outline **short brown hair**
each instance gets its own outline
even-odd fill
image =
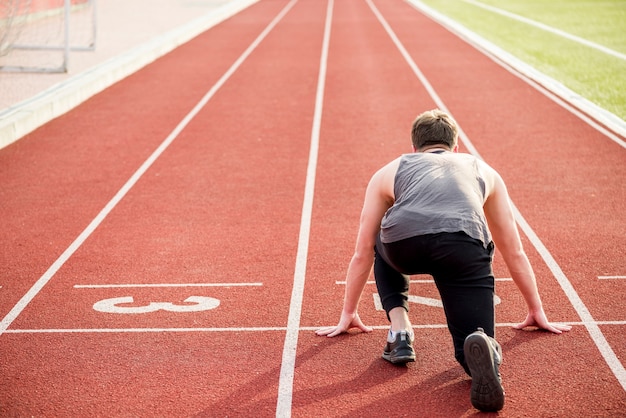
[[[457,145],[458,137],[458,126],[451,116],[438,109],[423,112],[418,116],[413,123],[411,133],[411,137],[414,148],[418,151],[420,151],[433,146],[440,145],[446,146],[452,150]]]

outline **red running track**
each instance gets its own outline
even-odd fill
[[[418,361],[406,367],[394,367],[380,358],[387,322],[375,306],[375,286],[368,284],[360,308],[361,317],[376,331],[330,339],[315,336],[312,330],[339,320],[344,275],[353,248],[364,186],[375,169],[410,148],[408,129],[417,112],[444,106],[463,127],[465,151],[475,151],[503,174],[520,215],[526,245],[550,320],[573,323],[573,331],[562,336],[510,329],[526,315],[522,300],[511,281],[498,281],[497,336],[504,349],[503,377],[508,400],[499,416],[624,416],[626,409],[624,280],[597,277],[626,275],[625,192],[626,162],[623,146],[403,1],[320,0],[262,0],[0,152],[0,255],[0,416],[466,416],[479,414],[469,403],[469,381],[455,362],[441,307],[418,303],[438,299],[434,285],[418,276],[410,291],[417,298],[410,315],[416,327]],[[509,275],[497,256],[495,276],[504,279]]]

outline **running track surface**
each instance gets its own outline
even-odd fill
[[[402,1],[362,0],[262,0],[0,152],[0,258],[0,416],[471,416],[479,413],[469,403],[470,383],[452,357],[452,347],[434,285],[421,276],[411,285],[418,361],[405,367],[394,367],[380,358],[388,324],[375,303],[375,285],[368,284],[360,306],[361,317],[375,332],[330,338],[314,336],[314,328],[337,323],[342,303],[344,274],[353,248],[363,194],[369,176],[382,164],[410,149],[409,127],[417,113],[439,106],[453,114],[463,130],[463,151],[477,153],[503,174],[519,214],[525,246],[535,268],[545,307],[550,320],[575,324],[571,332],[560,336],[509,327],[525,318],[525,306],[496,253],[497,335],[505,353],[502,371],[508,400],[499,416],[624,416],[626,412],[626,326],[625,279],[626,270],[625,153],[614,135],[596,127]]]

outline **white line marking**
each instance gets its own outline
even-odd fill
[[[327,8],[316,95],[309,156],[298,246],[294,276],[294,281],[290,304],[287,329],[283,351],[279,382],[276,417],[291,417],[291,410],[298,336],[300,329],[300,321],[305,279],[314,191],[320,132],[323,109],[323,102],[332,16],[333,0],[329,0]]]
[[[408,281],[411,283],[420,284],[430,283],[434,283],[434,279],[416,279]],[[495,281],[513,281],[512,278],[495,278]],[[335,284],[338,285],[346,285],[347,282],[345,280],[343,281],[336,281]],[[368,285],[372,285],[376,284],[375,281],[370,280],[365,283]]]
[[[413,329],[432,329],[447,328],[447,324],[442,323],[440,324],[421,324],[413,325]],[[597,321],[591,325],[626,325],[626,321]],[[586,322],[558,322],[558,324],[568,325],[575,326],[586,326],[590,324]],[[515,323],[496,323],[494,327],[501,328],[510,328],[519,324]],[[389,330],[389,324],[384,325],[371,326],[374,329]],[[314,331],[322,327],[302,327],[302,330],[309,330]],[[529,330],[533,328],[530,326]]]
[[[440,328],[446,328],[448,324],[423,324],[413,325],[413,328],[421,329]],[[593,325],[626,325],[626,321],[598,321],[593,323]],[[590,323],[580,321],[576,322],[564,322],[556,322],[559,324],[575,326],[586,326]],[[512,327],[518,325],[518,323],[496,323],[495,326],[501,328],[508,327],[506,328]],[[374,326],[371,328],[378,329],[389,329],[389,324],[386,325]],[[322,327],[310,327],[306,328],[314,331]],[[529,330],[533,328],[530,326]]]
[[[619,360],[587,308],[560,267],[513,203],[511,202],[517,222],[552,272],[574,308],[583,322],[593,340],[603,357],[622,387],[626,392],[626,370]],[[377,17],[409,65],[423,84],[439,108],[447,113],[451,113],[420,70],[399,40],[391,28],[370,0],[366,0]],[[463,130],[459,128],[459,137],[468,150],[478,158],[482,158]]]
[[[290,6],[289,4],[261,33],[196,105],[131,177],[82,232],[16,304],[0,323],[0,336],[3,333],[64,264],[102,222],[149,168],[178,136],[181,132],[241,65],[274,27]]]
[[[82,329],[78,328],[58,329],[10,329],[5,331],[6,334],[37,334],[74,333],[92,333],[96,334],[117,333],[186,333],[197,332],[201,333],[214,332],[223,332],[227,333],[240,332],[283,332],[288,330],[288,327],[231,327],[213,328],[197,327],[181,328],[86,328]],[[414,324],[412,328],[419,329],[432,329],[447,328],[446,324],[442,323],[440,324]],[[626,325],[626,321],[597,321],[592,325]],[[582,322],[560,322],[558,323],[574,326],[586,326],[590,323]],[[314,331],[320,328],[320,326],[304,326],[299,328],[299,331]],[[506,327],[509,328],[518,324],[512,323],[496,323],[496,327],[502,328]],[[389,330],[389,324],[372,326],[373,329],[384,330]]]
[[[604,280],[611,279],[626,279],[626,276],[622,276],[616,275],[618,276],[598,276],[598,279]]]
[[[536,21],[513,13],[508,11],[473,0],[461,0],[463,1],[484,9],[535,27],[570,40],[612,56],[626,61],[626,55],[624,54],[604,46],[553,27]]]
[[[73,287],[77,289],[91,289],[114,288],[148,288],[171,287],[229,287],[252,286],[262,286],[262,283],[192,283],[170,284],[98,284],[74,285]]]
[[[200,327],[196,328],[97,328],[75,329],[14,329],[6,330],[5,333],[10,334],[47,333],[133,333],[154,333],[177,332],[254,332],[277,331],[285,331],[287,327],[240,327],[218,328],[205,328]]]

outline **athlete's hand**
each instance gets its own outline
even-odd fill
[[[529,311],[526,318],[524,322],[513,326],[513,328],[518,329],[522,329],[526,327],[532,326],[552,332],[558,334],[571,330],[571,326],[562,324],[550,323],[547,318],[543,309],[536,312]]]
[[[337,326],[321,328],[316,330],[316,334],[320,336],[334,337],[335,336],[346,332],[352,328],[358,328],[364,332],[370,332],[374,329],[363,324],[358,314],[358,313],[349,314],[349,313],[342,312],[342,314],[338,325]]]

